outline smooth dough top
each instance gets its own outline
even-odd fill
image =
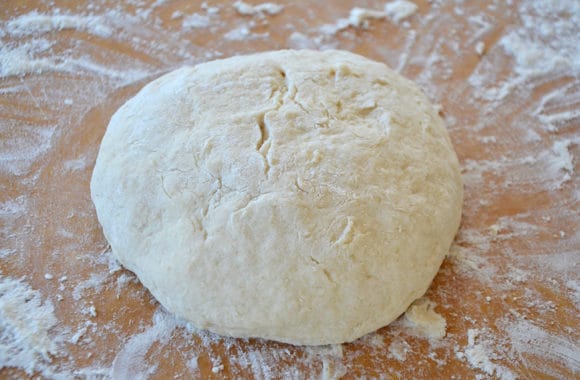
[[[114,114],[103,139],[91,182],[91,194],[105,235],[119,261],[136,275],[165,308],[200,328],[235,337],[259,337],[297,344],[326,344],[350,341],[390,323],[427,290],[450,246],[459,225],[463,193],[458,161],[446,130],[436,110],[417,86],[382,64],[345,51],[284,50],[237,57],[181,68],[151,82]]]

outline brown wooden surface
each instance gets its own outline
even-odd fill
[[[363,340],[343,345],[343,358],[328,357],[336,365],[344,364],[347,377],[461,378],[492,377],[455,354],[467,345],[467,329],[474,328],[486,330],[498,345],[489,352],[508,351],[512,345],[497,322],[511,318],[524,318],[547,332],[571,341],[573,357],[566,362],[544,353],[557,348],[493,356],[492,361],[522,378],[578,377],[579,312],[567,282],[579,279],[578,196],[577,160],[573,158],[572,178],[553,189],[543,181],[545,166],[534,166],[517,159],[530,155],[541,158],[558,139],[579,136],[579,118],[568,120],[555,132],[548,131],[530,114],[544,95],[571,84],[577,94],[579,77],[569,73],[523,82],[499,102],[478,98],[479,89],[467,83],[476,70],[485,70],[484,59],[497,73],[497,83],[514,76],[513,59],[495,43],[522,22],[515,6],[499,2],[493,10],[483,4],[435,5],[419,0],[420,8],[406,27],[375,19],[368,30],[350,28],[334,36],[325,37],[318,45],[347,49],[398,68],[404,54],[409,55],[400,73],[418,82],[435,102],[441,104],[460,160],[466,168],[466,190],[463,223],[455,247],[472,258],[447,258],[427,295],[437,305],[436,310],[447,320],[447,337],[434,344],[409,332],[400,321]],[[19,200],[27,204],[25,213],[3,218],[1,244],[9,253],[0,259],[0,275],[22,278],[54,303],[60,329],[70,329],[72,335],[87,319],[96,323],[77,344],[63,342],[62,355],[53,357],[53,368],[108,368],[127,341],[150,325],[158,305],[137,281],[117,287],[118,279],[129,272],[121,270],[110,273],[106,257],[107,244],[100,230],[90,198],[89,181],[100,142],[111,114],[148,81],[179,66],[235,54],[291,47],[290,34],[297,30],[314,37],[313,28],[346,17],[354,5],[380,9],[382,2],[331,1],[327,2],[306,1],[287,5],[279,15],[261,17],[241,16],[225,1],[211,2],[222,7],[211,28],[183,30],[183,18],[171,19],[177,9],[186,15],[202,11],[198,2],[174,1],[159,5],[146,19],[118,29],[111,38],[101,38],[82,31],[69,30],[49,32],[53,54],[85,55],[103,67],[111,67],[122,73],[132,67],[143,72],[140,76],[124,78],[84,70],[33,74],[0,78],[0,87],[5,90],[0,96],[1,150],[20,138],[28,141],[33,129],[56,126],[48,147],[14,171],[0,170],[0,203]],[[235,358],[251,352],[280,359],[266,361],[274,378],[292,370],[302,378],[317,377],[322,370],[324,354],[313,354],[305,348],[257,340],[216,340],[209,344],[198,335],[178,326],[169,341],[154,344],[143,360],[160,365],[150,378],[195,377],[212,378],[256,376],[256,371]],[[85,12],[86,4],[74,1],[56,1],[54,6],[42,2],[8,0],[0,6],[1,23],[34,10],[51,13],[56,7],[77,14]],[[228,30],[254,19],[253,33],[269,33],[269,37],[231,42],[222,37]],[[515,164],[481,171],[482,181],[472,178],[480,173],[472,164],[498,160],[502,156]],[[403,338],[410,348],[403,362],[390,354],[389,345]],[[476,31],[467,16],[480,15],[492,25],[474,41]],[[112,1],[91,12],[97,15],[116,8],[133,15],[136,4],[116,5]],[[2,44],[18,44],[39,36],[3,36]],[[26,376],[18,369],[2,369],[0,377]],[[476,41],[485,41],[486,53],[480,58],[473,48]],[[540,137],[536,142],[523,138],[525,128],[533,129]],[[196,353],[199,370],[193,372],[184,364]],[[561,274],[552,268],[550,257],[563,260]],[[214,374],[211,369],[219,357],[225,368]],[[433,49],[441,53],[442,61],[429,62]],[[527,272],[524,280],[513,279],[514,270]],[[96,318],[82,312],[92,305],[97,309]],[[82,287],[92,275],[100,285]],[[81,165],[73,170],[65,163],[80,159]],[[577,142],[568,147],[570,154],[579,155]],[[562,109],[578,108],[578,101],[561,105]],[[481,143],[484,136],[496,137],[491,143]],[[57,279],[67,275],[63,290]],[[52,273],[56,279],[45,280],[45,273]],[[73,100],[73,105],[64,104],[65,97]],[[22,143],[23,151],[35,143]],[[519,229],[523,222],[532,227]],[[149,0],[141,8],[148,9]]]

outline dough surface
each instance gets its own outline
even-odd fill
[[[390,323],[426,292],[451,244],[460,222],[463,192],[458,161],[447,132],[437,112],[417,86],[380,63],[343,51],[286,50],[236,57],[178,69],[150,83],[115,113],[103,138],[91,181],[91,194],[104,233],[120,263],[135,274],[165,308],[203,329],[234,337],[259,337],[291,343],[312,345],[348,342]]]

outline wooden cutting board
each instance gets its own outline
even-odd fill
[[[353,6],[384,12],[382,1],[275,2],[283,7],[248,8],[225,1],[196,2],[135,0],[119,4],[110,0],[100,3],[7,1],[0,6],[0,355],[0,378],[42,377],[187,378],[377,378],[578,378],[580,371],[580,271],[578,158],[580,137],[579,8],[572,2],[463,2],[417,1],[418,11],[397,23],[395,9],[361,23],[348,17]],[[180,66],[233,55],[281,48],[346,49],[385,63],[417,82],[441,109],[464,170],[465,200],[462,226],[454,244],[426,296],[446,322],[446,337],[431,340],[404,317],[375,333],[348,344],[311,348],[264,341],[222,338],[186,325],[163,310],[132,274],[115,264],[99,226],[90,198],[89,181],[100,142],[112,113],[147,82]]]

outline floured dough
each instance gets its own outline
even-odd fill
[[[427,290],[452,242],[461,217],[462,187],[458,162],[444,125],[434,108],[416,86],[383,65],[346,51],[274,51],[216,61],[176,70],[148,84],[114,114],[103,139],[91,182],[91,194],[105,235],[121,264],[130,269],[166,308],[200,328],[235,337],[260,337],[292,343],[317,345],[350,341],[390,323]]]
[[[436,312],[434,309],[435,304],[426,298],[420,298],[415,300],[405,313],[405,316],[407,320],[411,325],[419,334],[432,339],[442,339],[446,334],[446,321],[444,317]]]

